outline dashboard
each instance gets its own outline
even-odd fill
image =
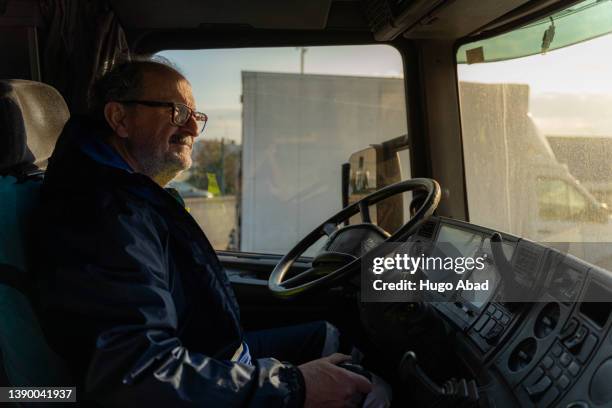
[[[496,396],[487,405],[497,407],[612,407],[612,273],[543,245],[475,225],[441,217],[431,217],[410,240],[420,252],[427,253],[439,243],[451,243],[457,256],[482,256],[486,259],[484,269],[467,272],[464,278],[475,282],[489,281],[488,289],[480,291],[430,292],[427,299],[455,332],[461,358],[471,370],[480,387],[487,389],[487,394]]]
[[[612,407],[612,273],[545,245],[476,225],[442,217],[430,217],[409,240],[416,254],[427,254],[441,242],[452,243],[452,255],[459,257],[487,257],[483,270],[468,270],[461,278],[475,282],[489,281],[488,290],[433,291],[426,292],[428,302],[452,333],[452,348],[481,390],[482,406],[501,408],[510,407],[542,407],[585,408]],[[225,263],[232,283],[243,291],[242,298],[251,296],[260,316],[263,305],[259,290],[267,292],[267,281],[245,273],[240,259],[226,258]],[[373,333],[401,346],[401,340],[380,316],[378,305],[385,307],[384,303],[361,303],[365,308],[376,325]],[[278,260],[274,258],[261,260],[257,254],[259,262],[267,262],[271,268]],[[305,270],[309,268],[309,262],[300,262],[295,267]],[[334,291],[329,298],[336,299],[343,291]],[[275,303],[269,303],[270,312],[279,306]],[[358,276],[352,285],[359,287]]]

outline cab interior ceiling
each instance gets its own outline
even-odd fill
[[[153,3],[148,0],[109,0],[114,11],[120,21],[132,49],[139,52],[154,52],[164,48],[178,48],[227,47],[260,45],[282,45],[338,43],[373,42],[382,38],[375,31],[373,36],[371,26],[363,11],[369,4],[384,3],[388,0],[260,0],[256,1],[242,0],[205,1],[199,0],[158,0]],[[392,25],[400,26],[403,37],[413,39],[455,40],[493,28],[502,27],[524,16],[567,2],[556,0],[515,0],[495,1],[469,0],[408,0],[400,18],[396,18]]]
[[[131,49],[137,52],[153,52],[166,48],[241,47],[255,45],[280,45],[340,43],[361,43],[374,42],[376,38],[364,13],[365,4],[383,3],[389,0],[257,0],[158,0],[154,2],[147,0],[108,0],[126,34]],[[494,1],[470,0],[406,0],[407,5],[401,20],[403,37],[414,39],[430,39],[452,41],[469,36],[497,30],[516,23],[520,19],[540,11],[563,7],[577,1],[559,0],[516,0]],[[38,0],[0,0],[0,26],[42,26]]]

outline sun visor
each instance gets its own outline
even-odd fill
[[[612,2],[608,1],[588,0],[576,4],[552,15],[529,24],[517,30],[491,38],[462,45],[457,52],[457,62],[469,64],[507,60],[533,55],[545,53],[605,35],[612,32]]]

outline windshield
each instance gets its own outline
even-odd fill
[[[165,51],[158,54],[176,64],[193,86],[198,108],[209,116],[207,128],[193,148],[193,167],[177,180],[192,185],[196,193],[182,194],[187,206],[216,249],[277,254],[285,253],[314,228],[342,208],[342,163],[348,163],[352,153],[406,134],[407,130],[402,58],[396,49],[382,45],[357,46],[264,48],[179,51]],[[409,163],[404,160],[404,178],[409,177]],[[318,249],[315,245],[306,255],[312,254]]]
[[[467,190],[470,221],[542,242],[610,242],[612,235],[609,210],[612,200],[612,83],[609,76],[612,65],[612,35],[608,34],[612,29],[612,8],[610,2],[587,1],[575,5],[549,18],[495,38],[465,45],[459,48],[456,60],[474,63],[457,65]],[[536,44],[540,49],[535,54],[518,58],[521,54],[533,54],[524,47]],[[593,262],[599,261],[588,254],[580,254]]]

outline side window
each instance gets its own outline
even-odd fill
[[[610,57],[612,53],[612,2],[583,0],[545,17],[496,36],[477,40],[460,46],[456,54],[466,189],[470,221],[540,242],[609,242],[612,237],[612,220],[609,209],[612,204],[612,128],[611,113],[612,82],[609,75]],[[537,220],[562,220],[568,223],[561,229],[537,227]],[[539,210],[534,221],[529,209],[537,206]],[[524,202],[530,197],[537,198],[537,204]]]
[[[279,254],[284,253],[315,227],[342,207],[341,180],[342,164],[348,162],[351,153],[407,134],[407,123],[402,59],[396,49],[385,45],[358,46],[310,47],[306,49],[276,48],[175,51],[164,51],[159,54],[178,66],[192,85],[198,108],[209,116],[207,129],[194,145],[192,168],[174,181],[200,192],[200,196],[185,196],[187,206],[216,249]],[[372,180],[364,173],[352,188],[365,188]]]
[[[575,219],[580,217],[584,215],[588,210],[587,201],[584,195],[579,192],[575,187],[568,185],[568,209],[570,218]]]
[[[543,220],[556,221],[574,221],[584,215],[585,215],[588,209],[588,203],[584,195],[573,186],[563,180],[547,178],[537,178],[537,187],[539,214]]]
[[[551,221],[559,221],[563,220],[567,221],[570,215],[568,201],[568,191],[567,184],[561,180],[557,179],[543,178],[537,178],[537,195],[539,214],[542,220]]]

